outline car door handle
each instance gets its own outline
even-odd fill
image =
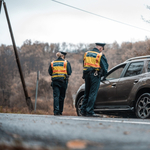
[[[115,87],[116,85],[116,83],[114,83],[113,82],[112,87]]]
[[[134,80],[134,84],[136,84],[138,81],[139,80]]]

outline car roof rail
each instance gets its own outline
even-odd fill
[[[145,55],[147,56],[140,56],[131,58],[126,60],[125,62],[135,60],[139,59],[150,58],[150,55]]]

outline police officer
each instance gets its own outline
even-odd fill
[[[101,77],[106,75],[107,74],[108,66],[107,60],[104,54],[102,54],[102,52],[104,49],[105,43],[96,43],[95,42],[96,46],[93,50],[89,51],[84,54],[83,67],[84,65],[83,74],[83,79],[85,79],[85,87],[84,98],[82,102],[81,109],[81,113],[83,116],[94,117],[99,117],[99,115],[95,114],[94,111],[94,104],[97,96],[98,88],[99,90],[100,81]]]
[[[51,62],[48,72],[49,72],[50,76],[52,76],[52,85],[51,83],[53,90],[54,106],[54,115],[62,115],[63,110],[64,100],[68,83],[69,75],[71,75],[72,71],[70,63],[66,60],[65,61],[65,57],[67,53],[63,52],[57,52],[56,55],[57,59]]]

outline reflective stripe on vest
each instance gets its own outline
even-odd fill
[[[102,53],[95,52],[91,51],[89,51],[85,53],[84,58],[84,70],[86,70],[91,67],[97,69],[102,68],[100,66],[100,62],[102,54]]]
[[[52,74],[52,78],[59,77],[64,77],[64,79],[66,74],[67,76],[67,61],[66,60],[64,61],[55,61],[51,62],[51,66],[53,73]]]

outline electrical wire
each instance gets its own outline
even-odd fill
[[[65,3],[60,2],[55,0],[52,0],[52,1],[66,6],[76,9],[80,11],[82,11],[86,13],[90,13],[89,14],[97,16],[111,21],[119,23],[125,25],[135,28],[146,31],[150,32],[150,30],[145,29],[132,25],[122,22],[109,18],[99,15],[95,13],[90,12],[76,7],[69,5]]]

